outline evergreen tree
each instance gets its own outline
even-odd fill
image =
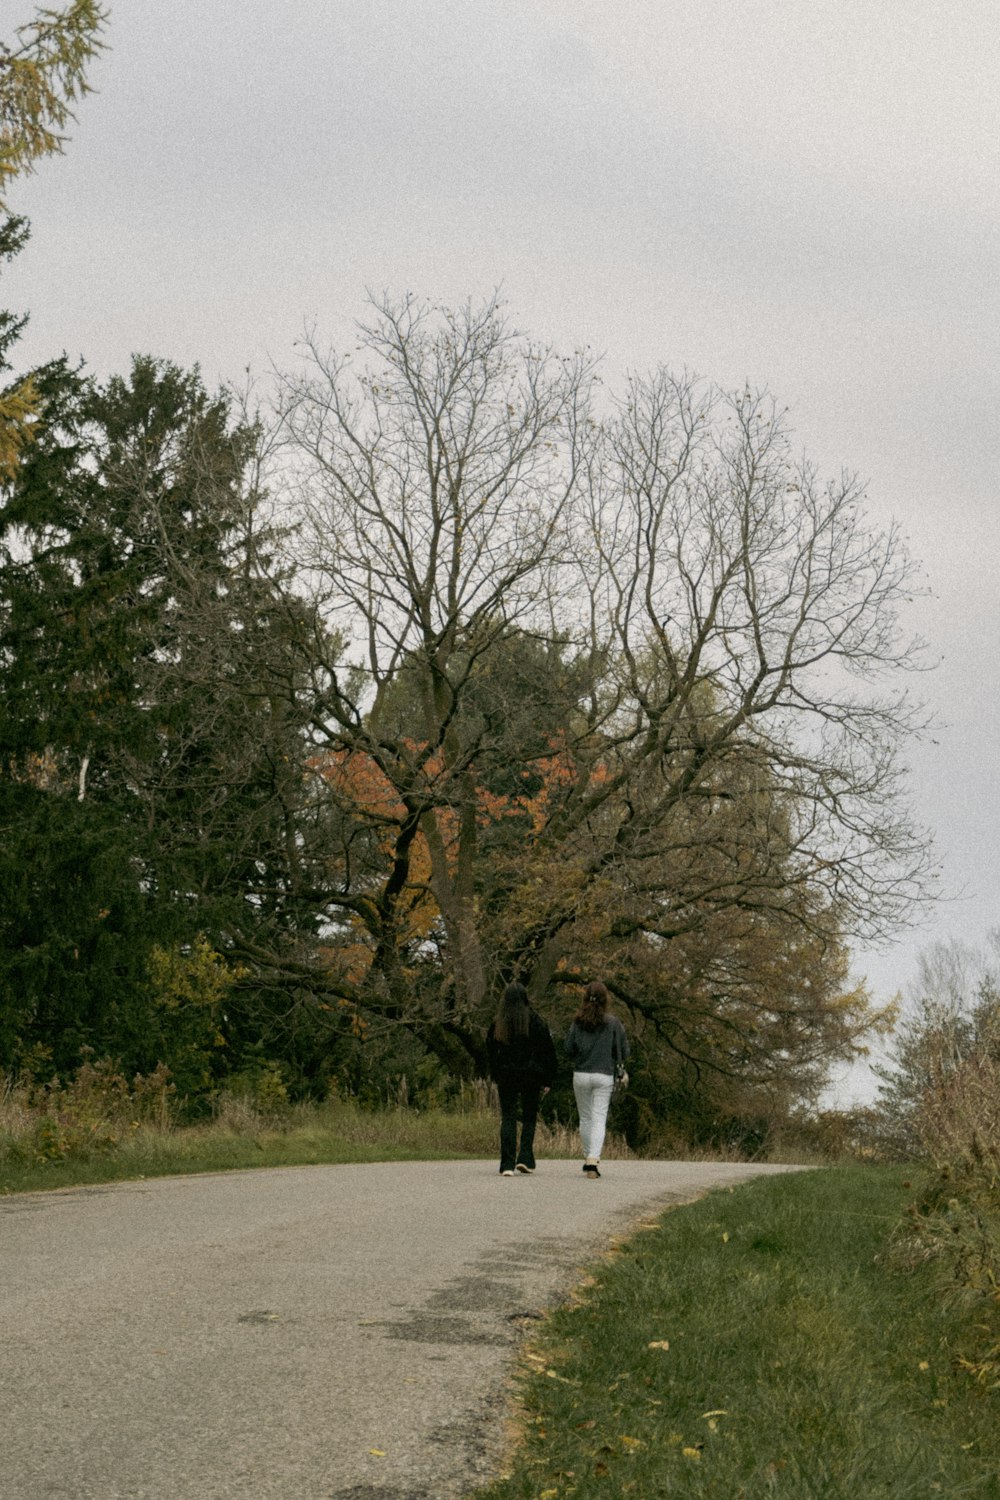
[[[308,626],[308,611],[285,599],[269,575],[268,529],[258,525],[258,499],[252,485],[253,427],[233,419],[226,399],[207,395],[197,372],[138,357],[129,376],[99,387],[64,369],[45,380],[45,429],[20,466],[0,508],[2,654],[0,658],[0,753],[6,772],[8,858],[48,891],[58,889],[60,861],[68,858],[102,924],[120,916],[131,936],[114,973],[95,963],[81,976],[79,955],[86,950],[75,905],[54,900],[41,943],[27,913],[3,934],[3,962],[23,986],[26,949],[39,953],[33,996],[19,1007],[18,1037],[53,1046],[65,1067],[72,1037],[146,1064],[170,1058],[170,1038],[146,976],[153,947],[183,952],[201,933],[221,952],[250,944],[259,928],[294,934],[302,919],[297,812],[304,798],[302,722],[310,703],[296,679],[294,633]],[[109,870],[122,887],[117,904],[104,893],[102,881]],[[258,1040],[250,1020],[232,1040],[237,1049]],[[167,1055],[146,1056],[154,1037]],[[128,1019],[146,1006],[145,1027]]]

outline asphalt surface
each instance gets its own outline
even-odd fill
[[[536,1176],[501,1179],[494,1163],[465,1161],[292,1168],[164,1179],[0,1198],[0,1496],[8,1500],[437,1500],[466,1495],[495,1474],[504,1448],[506,1391],[517,1343],[539,1314],[562,1296],[611,1239],[668,1204],[778,1168],[705,1163],[608,1162],[600,1182],[586,1181],[575,1162],[541,1162]]]

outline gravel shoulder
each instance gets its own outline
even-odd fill
[[[464,1495],[494,1474],[503,1442],[505,1385],[522,1331],[567,1290],[612,1237],[673,1202],[783,1168],[708,1163],[609,1161],[600,1182],[583,1181],[577,1162],[542,1162],[535,1176],[499,1179],[495,1162],[462,1161],[307,1167],[162,1179],[0,1198],[0,1401],[4,1494],[24,1500],[440,1500]]]

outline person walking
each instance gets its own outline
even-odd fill
[[[535,1172],[534,1140],[539,1102],[554,1080],[558,1067],[555,1047],[548,1027],[531,1007],[525,987],[518,982],[506,986],[495,1017],[488,1030],[486,1043],[490,1074],[497,1086],[501,1113],[500,1136],[500,1175],[512,1178],[516,1173],[529,1174]],[[521,1112],[520,1144],[517,1129],[519,1104]]]
[[[579,1113],[579,1126],[584,1155],[583,1172],[589,1178],[600,1177],[599,1163],[605,1137],[607,1116],[618,1066],[623,1067],[629,1056],[629,1045],[622,1022],[608,1012],[609,993],[603,982],[595,981],[587,986],[582,1003],[565,1039],[565,1051],[573,1066],[573,1085]]]

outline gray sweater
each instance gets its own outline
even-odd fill
[[[615,1016],[608,1016],[601,1027],[594,1031],[587,1031],[574,1020],[565,1039],[564,1049],[576,1072],[605,1074],[613,1078],[616,1063],[625,1061],[629,1056],[629,1046],[622,1023]]]

